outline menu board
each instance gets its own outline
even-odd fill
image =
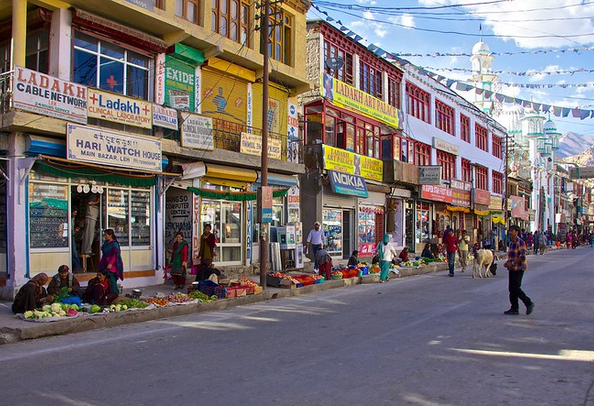
[[[29,186],[29,210],[30,232],[30,248],[67,248],[69,243],[68,234],[68,190],[66,186],[62,186],[36,183],[31,182]]]

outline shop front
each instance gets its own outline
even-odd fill
[[[491,238],[490,234],[491,228],[491,223],[489,206],[491,199],[491,194],[486,190],[474,188],[473,193],[474,211],[473,209],[474,216],[473,227],[474,225],[473,241],[478,241],[482,246],[491,244]]]
[[[397,248],[401,248],[405,246],[409,246],[409,249],[412,250],[407,242],[410,227],[410,236],[414,235],[414,221],[410,220],[410,224],[407,217],[408,209],[408,203],[411,196],[411,192],[410,190],[393,187],[390,191],[386,204],[386,232],[392,235],[392,240]]]
[[[472,183],[461,181],[456,179],[452,179],[450,185],[452,192],[452,204],[447,206],[446,210],[451,213],[452,221],[452,227],[456,230],[466,230],[473,227],[470,218],[471,197]]]
[[[385,232],[385,206],[386,194],[379,192],[369,192],[369,196],[364,199],[359,199],[358,212],[358,224],[357,228],[358,238],[358,249],[360,257],[373,257],[376,245],[382,239]]]
[[[434,244],[439,243],[443,231],[451,223],[451,217],[447,214],[446,205],[452,203],[453,194],[451,189],[437,185],[429,185],[425,184],[421,185],[420,196],[421,200],[416,203],[416,229],[415,252],[421,252],[425,243],[430,243]]]
[[[492,226],[493,236],[491,243],[493,248],[496,250],[500,250],[500,241],[505,241],[506,237],[505,218],[502,209],[503,202],[503,198],[492,194],[489,206],[490,213]]]

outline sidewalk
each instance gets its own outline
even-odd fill
[[[366,275],[361,277],[326,281],[322,283],[295,289],[287,289],[275,288],[268,286],[264,292],[260,294],[228,299],[221,299],[207,303],[197,303],[140,310],[127,311],[115,313],[101,314],[90,316],[86,314],[74,318],[52,322],[30,322],[19,319],[12,314],[10,302],[0,302],[0,345],[49,336],[74,333],[109,327],[173,317],[208,311],[223,310],[232,307],[275,299],[301,295],[338,288],[342,288],[359,284],[375,283],[379,281],[379,275]],[[391,279],[416,275],[441,272],[447,270],[447,263],[441,262],[427,265],[419,268],[409,267],[401,267],[396,278],[392,272]],[[142,297],[153,297],[159,292],[168,295],[175,292],[172,284],[160,284],[142,288]],[[496,254],[498,261],[506,255],[499,252]],[[472,267],[470,263],[467,272],[472,273]],[[253,280],[259,281],[259,277],[254,275]],[[130,289],[126,289],[124,293],[129,293]]]

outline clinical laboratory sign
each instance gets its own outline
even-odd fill
[[[92,163],[107,166],[126,168],[150,172],[162,172],[162,144],[160,140],[131,135],[92,127],[68,124],[67,129],[67,159],[85,163]]]

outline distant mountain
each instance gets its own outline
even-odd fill
[[[573,155],[565,158],[563,161],[575,163],[580,167],[590,167],[594,166],[594,144],[579,154]]]
[[[560,141],[560,149],[554,153],[558,158],[565,158],[570,156],[579,155],[594,144],[594,135],[587,135],[577,134],[572,132],[568,132]]]

